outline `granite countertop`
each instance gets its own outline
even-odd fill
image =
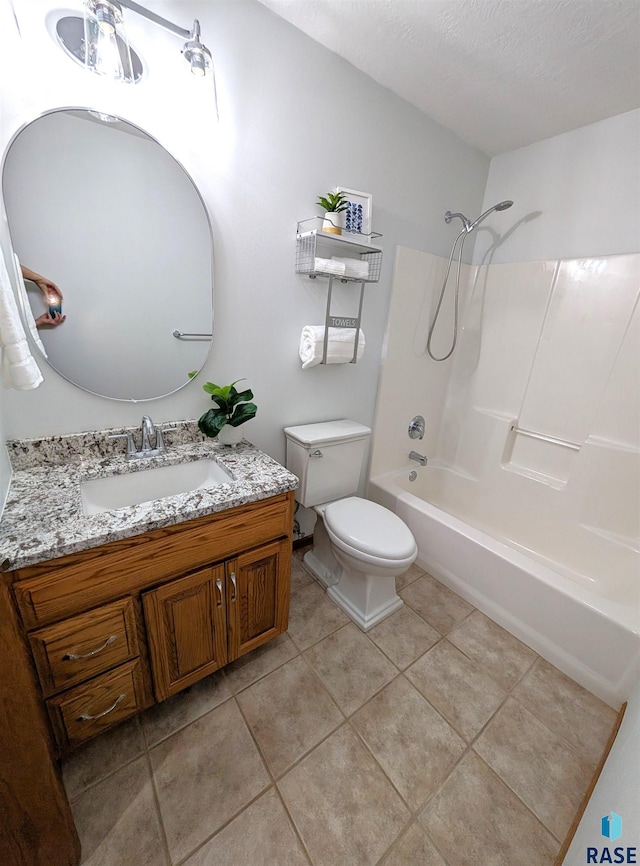
[[[246,440],[233,448],[202,436],[193,422],[178,422],[176,433],[166,433],[167,453],[156,457],[127,461],[124,455],[124,440],[107,440],[108,434],[121,433],[122,429],[35,440],[12,441],[7,443],[13,470],[7,501],[0,523],[0,571],[8,571],[49,560],[155,529],[169,526],[290,491],[298,487],[298,478]],[[211,457],[230,473],[232,480],[209,489],[201,489],[90,516],[83,515],[80,490],[81,481],[190,461]]]

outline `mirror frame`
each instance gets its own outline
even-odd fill
[[[126,123],[162,149],[181,170],[197,195],[204,212],[210,240],[211,308],[211,338],[207,339],[209,348],[198,370],[199,373],[209,360],[213,346],[215,318],[214,299],[214,267],[215,263],[213,230],[210,215],[204,199],[192,176],[181,162],[154,136],[147,132],[144,128],[120,115],[112,114],[117,120]],[[46,362],[50,368],[70,384],[84,392],[104,399],[128,403],[138,403],[161,399],[176,393],[190,383],[190,378],[173,389],[151,397],[118,397],[102,394],[76,382],[54,365],[40,350],[33,340],[28,323],[29,317],[24,307],[25,299],[22,292],[16,291],[16,287],[12,286],[27,339],[33,352],[37,353],[37,358]],[[78,112],[88,112],[94,115],[109,114],[96,108],[78,105],[66,105],[45,110],[21,124],[8,141],[0,163],[0,196],[2,208],[5,214],[11,248],[11,252],[15,255],[10,223],[5,205],[3,183],[7,157],[20,134],[31,124],[44,117],[54,114],[73,111]],[[21,275],[16,273],[16,277],[20,279]]]

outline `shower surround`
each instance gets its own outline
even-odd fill
[[[397,511],[410,525],[419,543],[419,563],[479,606],[578,681],[615,706],[627,697],[640,669],[640,452],[639,354],[640,350],[640,254],[616,255],[585,259],[462,266],[460,328],[456,350],[448,361],[436,364],[425,352],[428,330],[447,265],[446,259],[398,247],[384,364],[379,391],[368,495]],[[436,352],[450,344],[453,310],[451,285],[433,342]],[[409,439],[406,426],[415,414],[425,415],[427,431],[421,443]],[[407,454],[415,446],[430,459],[413,483],[407,477],[416,467]]]

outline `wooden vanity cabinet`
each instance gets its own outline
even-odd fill
[[[156,698],[163,700],[227,664],[227,624],[224,588],[225,570],[222,564],[172,581],[143,595],[143,601]]]
[[[186,687],[286,630],[288,622],[294,496],[291,492],[177,525],[153,531],[14,572],[13,592],[31,650],[55,740],[61,754]]]
[[[291,542],[287,539],[251,550],[227,562],[172,581],[142,595],[156,699],[162,700],[190,685],[233,660],[270,640],[287,629],[288,615],[289,581]]]

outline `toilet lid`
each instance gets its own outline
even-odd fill
[[[402,560],[412,556],[416,550],[415,539],[407,526],[396,514],[376,503],[356,497],[350,497],[330,503],[324,510],[324,518],[327,529],[351,547],[364,553],[389,560]]]

